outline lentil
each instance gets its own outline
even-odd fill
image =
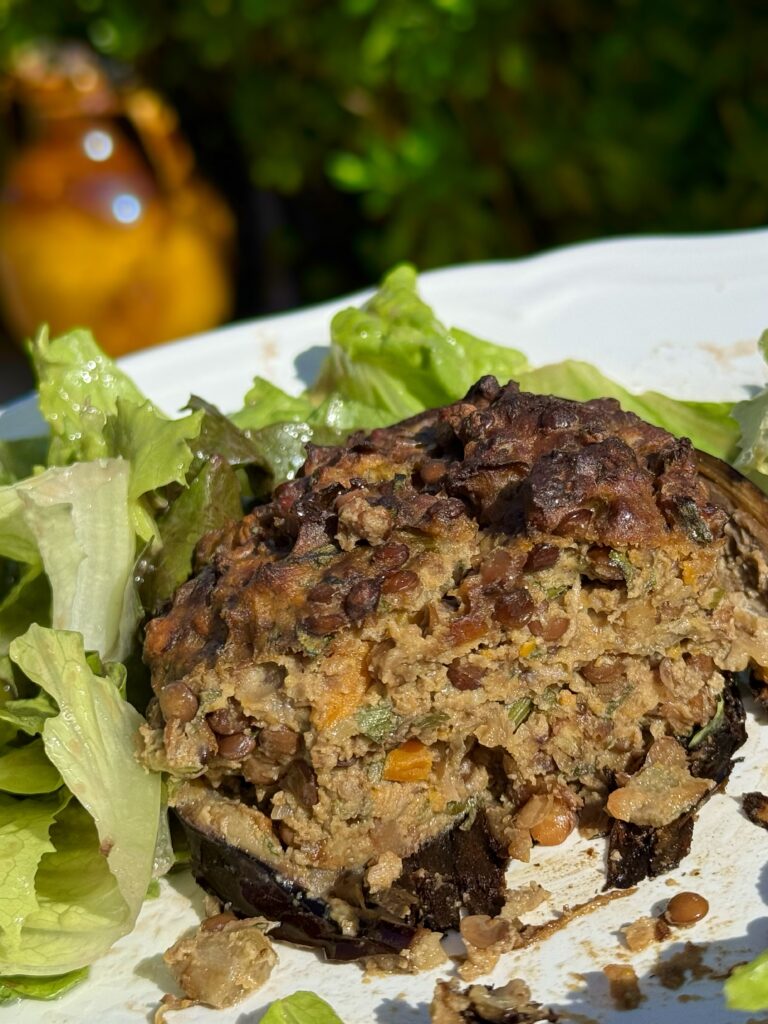
[[[704,918],[709,913],[709,903],[704,897],[697,893],[687,891],[676,894],[669,902],[663,916],[667,923],[673,926],[684,927],[695,923]]]
[[[196,715],[199,705],[199,700],[188,686],[184,682],[177,681],[164,686],[159,693],[158,700],[164,717],[166,721],[174,718],[183,723],[191,721]]]

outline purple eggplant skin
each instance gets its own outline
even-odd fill
[[[736,679],[731,675],[723,691],[723,719],[719,727],[707,736],[701,743],[688,753],[689,769],[694,777],[712,779],[719,785],[728,779],[734,765],[733,754],[747,741],[745,709]]]
[[[202,831],[178,815],[189,844],[193,874],[200,885],[240,916],[261,916],[280,923],[269,931],[269,937],[301,946],[318,948],[330,962],[343,962],[376,955],[399,953],[410,945],[419,925],[441,932],[458,927],[462,909],[474,914],[496,915],[504,903],[504,878],[508,858],[504,856],[490,833],[484,812],[480,809],[471,822],[467,818],[405,860],[402,874],[394,885],[410,906],[407,920],[401,920],[369,900],[363,890],[362,877],[341,877],[337,887],[345,886],[338,894],[353,906],[359,920],[359,935],[345,936],[330,915],[326,902],[309,896],[299,885],[281,876],[254,857]]]
[[[193,873],[198,883],[241,917],[261,916],[280,923],[268,931],[270,938],[317,949],[330,962],[345,962],[382,954],[396,954],[408,947],[416,932],[415,928],[394,919],[383,912],[360,921],[360,933],[356,936],[345,936],[330,916],[328,907],[323,901],[309,897],[301,887],[282,877],[255,858],[217,838],[204,833],[179,816],[189,845]]]
[[[614,821],[609,837],[608,847],[606,888],[628,888],[649,877],[656,877],[677,867],[690,850],[695,815],[701,804],[661,828],[644,827],[621,821]],[[733,767],[733,755],[746,741],[745,710],[736,680],[731,676],[723,692],[723,719],[719,727],[707,736],[700,745],[688,752],[689,770],[696,777],[712,779],[720,786],[726,781]]]
[[[508,858],[491,835],[484,810],[479,809],[471,824],[466,820],[438,837],[403,862],[403,872],[395,885],[414,896],[412,923],[419,923],[436,931],[458,930],[461,912],[494,916],[500,912],[505,898],[505,874]]]

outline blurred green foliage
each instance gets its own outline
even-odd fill
[[[585,237],[634,232],[709,230],[755,226],[768,221],[768,8],[757,0],[619,0],[200,0],[0,0],[0,56],[35,35],[88,39],[103,54],[130,62],[179,106],[205,163],[214,169],[228,163],[242,167],[259,193],[278,193],[288,215],[277,224],[269,253],[301,270],[303,298],[372,279],[396,260],[409,258],[423,267],[473,259],[505,257]],[[343,271],[323,270],[321,254],[310,266],[302,252],[301,224],[332,240]]]

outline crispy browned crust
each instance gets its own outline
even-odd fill
[[[459,402],[369,434],[355,434],[344,447],[310,448],[303,476],[278,488],[272,501],[224,531],[204,538],[199,547],[199,574],[179,590],[169,611],[148,624],[145,653],[157,686],[185,675],[199,662],[211,663],[226,640],[252,649],[301,652],[317,639],[358,623],[376,611],[383,586],[407,585],[408,579],[393,580],[408,556],[408,535],[428,543],[457,541],[480,526],[531,539],[533,547],[545,538],[568,538],[607,548],[705,545],[721,534],[726,515],[710,502],[699,476],[691,444],[622,411],[615,400],[603,399],[581,403],[520,392],[515,382],[501,387],[493,377],[484,377]],[[383,543],[395,535],[398,543]]]

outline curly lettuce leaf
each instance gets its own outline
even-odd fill
[[[172,483],[184,484],[194,455],[188,442],[199,434],[202,416],[198,412],[172,421],[145,397],[132,381],[100,348],[88,330],[76,329],[54,339],[49,338],[47,329],[42,329],[31,344],[30,353],[37,378],[40,410],[51,431],[48,465],[67,466],[77,462],[109,458],[127,459],[130,470],[129,496],[135,530],[143,542],[156,540],[153,498],[156,491]]]
[[[142,591],[142,598],[145,609],[156,610],[172,596],[177,587],[189,577],[192,567],[194,548],[204,534],[242,516],[240,487],[234,470],[221,456],[213,456],[205,463],[187,488],[177,497],[159,523],[162,544],[158,554],[147,566]]]
[[[306,421],[316,405],[308,395],[292,396],[262,377],[257,376],[245,396],[243,408],[229,417],[242,430],[257,431],[264,427],[277,423],[301,422]]]
[[[736,967],[729,978],[725,981],[724,986],[727,1005],[732,1009],[743,1011],[759,1011],[768,1009],[768,949],[749,963]]]
[[[134,580],[135,538],[129,499],[130,465],[123,459],[106,459],[52,469],[0,490],[0,555],[44,567],[52,597],[50,617],[54,628],[81,631],[88,649],[98,651],[105,660],[123,660],[131,647],[140,612]],[[35,614],[33,608],[24,609],[13,603],[5,609],[6,617],[14,610]],[[38,621],[47,615],[43,604],[35,616]],[[23,595],[19,591],[14,599],[17,603]]]
[[[136,757],[136,736],[142,717],[120,694],[123,672],[96,675],[88,663],[81,634],[33,626],[11,644],[10,657],[22,672],[56,702],[58,713],[43,720],[42,735],[45,753],[66,786],[56,797],[59,801],[77,798],[64,806],[52,805],[53,798],[31,797],[20,801],[0,794],[0,809],[5,806],[11,822],[21,822],[33,814],[36,830],[30,839],[21,841],[0,862],[18,875],[11,887],[0,877],[0,974],[54,975],[76,970],[92,962],[133,927],[153,873],[161,808],[161,777],[142,768]]]
[[[385,276],[378,291],[362,308],[352,307],[337,314],[331,324],[331,350],[315,391],[326,397],[333,394],[382,412],[393,422],[428,408],[441,405],[460,397],[493,363],[500,378],[507,380],[524,371],[530,364],[521,352],[489,343],[458,329],[449,329],[438,320],[431,308],[418,296],[416,270],[410,265],[400,265]]]
[[[100,348],[89,330],[77,329],[50,340],[48,329],[43,327],[29,345],[29,352],[37,380],[40,411],[50,428],[52,437],[48,464],[59,465],[108,457],[112,454],[105,432],[107,418],[116,416],[118,398],[139,406],[147,400],[129,377]]]
[[[335,444],[343,442],[349,434],[358,429],[368,430],[391,423],[391,416],[385,411],[334,393],[325,397],[307,392],[297,397],[291,396],[258,376],[246,396],[244,407],[229,417],[246,435],[259,452],[259,465],[266,470],[272,487],[294,477],[305,461],[307,444]]]
[[[170,484],[186,485],[187,475],[194,457],[190,443],[200,432],[202,413],[198,412],[174,421],[159,413],[148,400],[139,405],[117,398],[116,403],[116,415],[107,417],[104,430],[110,456],[124,459],[130,469],[128,497],[135,532],[144,542],[156,539],[157,531],[155,521],[156,511],[152,498],[154,493]]]
[[[274,1001],[261,1019],[261,1024],[344,1024],[330,1005],[318,996],[313,993],[305,991],[298,991],[290,996]]]

